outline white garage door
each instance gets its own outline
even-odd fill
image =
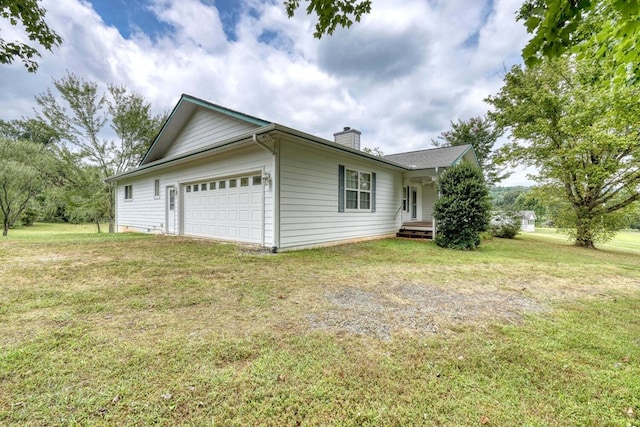
[[[184,199],[183,222],[185,235],[199,236],[255,243],[261,243],[263,231],[263,189],[261,175],[250,175],[245,176],[205,181],[184,185]]]

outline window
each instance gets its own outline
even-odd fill
[[[199,191],[199,186],[200,185],[196,184],[194,185],[193,186],[193,191],[195,192]]]
[[[127,200],[131,200],[132,198],[132,185],[126,185],[124,188],[124,199]]]
[[[191,192],[191,186],[189,185],[186,186],[186,190],[187,194],[189,192]]]
[[[405,211],[409,211],[408,199],[409,197],[408,195],[409,187],[403,187],[403,191],[402,210]]]
[[[170,211],[174,211],[175,209],[175,189],[173,188],[172,187],[169,191],[169,209]]]
[[[346,169],[346,181],[345,185],[346,191],[346,209],[371,210],[371,173],[358,171],[354,170]]]
[[[209,185],[209,190],[215,190],[216,188],[216,182],[210,182]]]
[[[261,176],[257,175],[252,177],[253,185],[261,185],[262,181],[262,180]]]
[[[350,169],[346,169],[344,165],[338,165],[338,212],[345,212],[345,210],[354,211],[368,211],[372,213],[376,212],[376,172],[367,172]]]
[[[249,186],[249,179],[248,177],[244,177],[240,179],[240,183],[241,187],[244,187]]]
[[[207,185],[206,183],[202,183],[201,186],[201,191],[206,191],[207,189]]]
[[[154,198],[159,198],[160,196],[160,181],[159,179],[155,179],[154,182]]]
[[[225,189],[226,187],[226,181],[219,181],[218,186],[219,189]]]
[[[235,179],[230,179],[229,182],[229,188],[235,188],[237,185],[237,180]]]

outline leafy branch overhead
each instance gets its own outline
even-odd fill
[[[315,14],[317,18],[315,28],[314,37],[319,39],[325,34],[332,35],[338,26],[345,28],[349,28],[355,22],[360,22],[362,16],[371,12],[371,0],[305,0],[307,4],[306,11],[307,15]],[[285,0],[284,3],[288,17],[290,18],[294,16],[295,12],[300,6],[301,0]]]
[[[55,31],[48,26],[44,19],[46,13],[45,9],[39,6],[38,0],[0,0],[0,17],[4,18],[14,27],[21,24],[30,40],[39,44],[50,52],[54,46],[59,46],[63,40]],[[21,60],[29,72],[35,72],[38,68],[38,64],[34,58],[42,56],[36,48],[29,44],[18,41],[7,41],[0,37],[0,63],[5,64],[9,64],[17,59]]]
[[[534,34],[522,52],[523,59],[529,67],[544,58],[555,58],[567,52],[574,53],[581,59],[590,59],[594,61],[606,59],[617,69],[617,78],[635,83],[640,75],[640,50],[638,44],[640,36],[640,0],[526,0],[518,12],[517,19],[523,21],[529,33]]]

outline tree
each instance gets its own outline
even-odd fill
[[[607,60],[613,64],[618,79],[636,81],[640,76],[640,47],[637,42],[640,38],[640,0],[526,0],[520,9],[516,19],[524,21],[528,31],[534,35],[523,50],[522,55],[528,67],[545,58],[556,58],[567,52],[577,53],[580,59],[590,58],[595,61]]]
[[[108,85],[107,93],[99,93],[97,83],[86,81],[70,73],[65,77],[54,81],[54,85],[61,99],[56,98],[50,89],[35,98],[41,110],[37,118],[56,133],[62,145],[67,144],[76,151],[72,153],[87,164],[97,167],[100,181],[108,177],[122,172],[138,164],[150,143],[157,134],[167,115],[151,115],[151,105],[140,95],[131,93],[123,86]],[[103,183],[109,199],[108,219],[109,223],[109,232],[114,232],[115,209],[114,188]],[[102,136],[104,129],[109,124],[117,139],[107,139]]]
[[[384,157],[384,153],[381,149],[380,147],[368,148],[370,147],[365,147],[361,150],[365,153],[373,155],[377,157]]]
[[[24,28],[30,40],[34,41],[50,51],[55,46],[59,46],[62,42],[62,38],[50,28],[44,20],[46,12],[45,8],[39,7],[39,0],[0,0],[0,16],[8,21],[13,26],[17,26],[19,22]],[[32,58],[37,57],[41,57],[40,53],[31,45],[17,41],[6,41],[0,37],[0,63],[5,64],[10,64],[16,59],[20,59],[29,72],[36,72],[38,68],[38,63]]]
[[[19,219],[35,195],[39,193],[45,184],[49,167],[50,155],[44,146],[25,141],[16,141],[0,138],[0,211],[3,221],[3,236],[7,236],[9,228]]]
[[[305,0],[308,4],[306,8],[307,15],[315,14],[317,18],[315,28],[314,37],[319,39],[325,34],[332,35],[337,27],[349,28],[354,22],[360,22],[362,16],[371,12],[371,0]],[[284,3],[288,17],[290,18],[294,16],[295,12],[300,6],[301,0],[285,0]]]
[[[436,140],[432,140],[433,145],[437,147],[452,146],[471,144],[474,148],[479,163],[487,183],[490,187],[508,176],[493,162],[493,148],[497,140],[501,135],[500,131],[494,127],[492,122],[486,117],[475,116],[466,121],[460,120],[457,123],[451,122],[451,130],[442,132],[440,136]]]
[[[456,249],[474,249],[481,243],[480,232],[487,230],[490,218],[491,209],[488,194],[488,190],[480,169],[468,163],[463,163],[447,169],[438,179],[438,187],[440,195],[434,206],[434,216],[437,221],[437,231],[435,241],[438,246]]]
[[[490,190],[490,197],[493,198],[492,203],[495,209],[507,212],[512,211],[516,212],[525,210],[534,211],[539,221],[545,218],[547,209],[537,187],[532,188],[528,187],[495,187]],[[498,188],[502,191],[497,191]]]
[[[71,169],[70,173],[67,179],[67,184],[61,188],[61,197],[65,204],[66,212],[69,217],[69,221],[73,223],[84,223],[91,222],[96,224],[98,233],[101,233],[101,221],[108,220],[108,216],[111,208],[110,203],[111,194],[108,186],[105,186],[102,179],[101,171],[95,166],[81,164]]]
[[[50,128],[47,124],[40,120],[32,118],[27,119],[19,119],[8,121],[0,120],[0,137],[2,137],[13,140],[25,140],[45,145],[58,141],[59,137],[56,133],[54,129]]]
[[[637,101],[638,89],[631,86],[609,84],[611,73],[606,67],[593,65],[588,61],[579,61],[563,57],[531,67],[516,66],[505,76],[505,83],[499,94],[486,100],[496,108],[491,115],[499,127],[510,130],[512,140],[501,149],[501,159],[513,165],[532,166],[540,170],[536,180],[541,184],[550,206],[554,207],[556,225],[575,239],[576,245],[593,249],[595,241],[606,241],[623,226],[627,213],[640,198],[640,128],[636,125],[640,120],[640,106]]]

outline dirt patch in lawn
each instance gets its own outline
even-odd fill
[[[340,333],[371,336],[384,340],[390,340],[394,334],[428,335],[437,333],[444,334],[451,332],[452,328],[468,324],[486,323],[491,321],[516,323],[522,319],[524,313],[547,311],[547,306],[515,292],[495,290],[489,291],[477,291],[445,290],[410,284],[395,286],[383,293],[351,287],[328,293],[326,297],[329,307],[325,312],[309,314],[307,317],[312,329],[334,331]]]

